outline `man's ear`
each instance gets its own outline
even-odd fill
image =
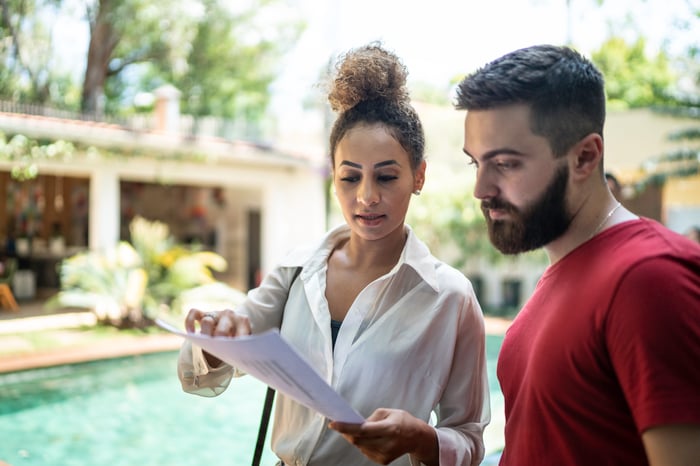
[[[597,173],[599,164],[602,163],[603,151],[603,141],[601,136],[596,133],[591,133],[580,140],[571,150],[572,163],[571,172],[574,177],[582,178],[587,178],[593,173]]]

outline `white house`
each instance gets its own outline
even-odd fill
[[[244,291],[254,285],[260,273],[266,272],[294,246],[322,235],[326,227],[325,163],[322,148],[316,153],[296,153],[279,148],[245,141],[193,135],[181,129],[187,121],[177,106],[178,92],[174,89],[163,89],[150,129],[136,129],[114,124],[0,111],[0,131],[9,137],[16,134],[43,141],[65,140],[78,148],[71,157],[44,158],[37,162],[39,177],[22,183],[11,178],[10,172],[18,162],[0,158],[0,191],[5,201],[0,203],[0,238],[5,246],[7,238],[28,233],[32,236],[32,246],[18,251],[23,267],[33,270],[38,288],[56,286],[55,265],[62,257],[85,248],[96,250],[111,247],[128,233],[128,221],[136,215],[165,222],[179,241],[196,241],[220,253],[228,262],[229,268],[224,278],[230,284]],[[53,235],[63,236],[65,248],[59,251],[48,247]]]

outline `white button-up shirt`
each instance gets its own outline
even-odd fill
[[[313,248],[294,251],[276,267],[236,310],[249,317],[253,333],[279,327],[284,313],[281,335],[304,356],[325,380],[363,416],[367,417],[377,408],[399,408],[433,425],[437,432],[441,465],[478,465],[483,457],[483,430],[490,420],[483,314],[470,283],[462,273],[436,259],[406,225],[407,240],[399,261],[390,272],[372,282],[357,296],[341,326],[334,349],[331,340],[330,314],[325,296],[328,257],[337,244],[349,237],[349,227],[341,226],[329,232],[320,244]],[[374,464],[336,432],[327,428],[329,420],[278,392],[272,434],[272,450],[288,465],[360,466]],[[181,351],[178,371],[185,391],[211,396],[221,393],[228,385],[234,372],[228,367],[210,369],[197,348],[192,348],[186,343]],[[406,454],[391,465],[419,465],[418,461]],[[292,284],[297,267],[303,268]]]

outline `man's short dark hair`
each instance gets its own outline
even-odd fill
[[[455,106],[461,110],[485,110],[513,104],[527,104],[531,110],[531,129],[534,133],[547,138],[555,155],[561,156],[583,137],[591,133],[598,133],[602,138],[605,118],[605,102],[604,79],[599,70],[587,59],[571,48],[551,45],[538,45],[513,51],[491,62],[467,77],[458,85]]]

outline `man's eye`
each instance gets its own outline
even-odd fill
[[[497,163],[496,164],[496,165],[499,169],[506,170],[512,169],[517,167],[517,163],[516,162],[506,161],[501,161]]]

